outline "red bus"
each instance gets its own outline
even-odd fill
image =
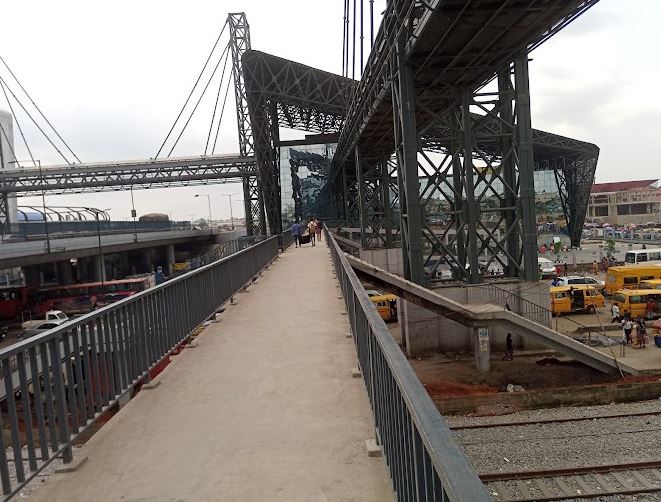
[[[9,286],[0,288],[0,318],[8,320],[15,319],[22,311],[31,309],[33,305],[36,291],[36,289],[24,286]]]
[[[35,309],[35,313],[40,316],[53,309],[60,310],[69,315],[87,313],[97,308],[117,301],[149,288],[152,284],[149,277],[138,278],[89,283],[75,284],[64,286],[53,286],[40,289],[37,293],[37,303]]]

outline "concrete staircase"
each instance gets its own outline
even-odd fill
[[[579,342],[548,327],[496,305],[487,303],[479,304],[462,304],[441,295],[434,291],[418,285],[354,257],[346,256],[349,262],[359,276],[408,301],[433,312],[446,316],[451,316],[454,321],[469,327],[484,327],[499,326],[536,341],[569,357],[605,373],[614,373],[619,372],[637,375],[638,371],[625,363]]]

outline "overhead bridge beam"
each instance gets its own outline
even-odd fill
[[[161,186],[181,186],[238,181],[256,176],[256,164],[253,156],[243,157],[236,155],[214,155],[176,158],[172,159],[153,159],[117,162],[88,163],[71,166],[53,166],[49,167],[7,170],[0,172],[0,193],[22,196],[44,192],[54,194],[112,191],[133,188],[151,188]]]
[[[465,305],[443,296],[432,290],[425,288],[349,255],[345,256],[358,276],[410,302],[435,313],[446,316],[463,325],[470,327],[501,326],[511,331],[545,345],[604,373],[614,373],[619,371],[631,374],[639,373],[634,368],[558,332],[515,313],[493,304]]]

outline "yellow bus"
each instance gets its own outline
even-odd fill
[[[661,265],[650,264],[652,265],[630,265],[610,267],[607,272],[605,286],[603,290],[612,296],[616,291],[624,289],[638,289],[641,281],[657,279],[661,279]]]
[[[550,288],[551,311],[553,315],[557,315],[565,313],[586,312],[594,312],[596,308],[605,306],[605,301],[603,295],[592,286],[582,285],[576,285],[574,286],[559,286]]]
[[[661,290],[661,279],[653,279],[649,280],[645,280],[640,282],[639,287],[641,289],[657,289]]]
[[[630,317],[635,319],[640,316],[646,316],[647,304],[651,299],[655,305],[655,314],[661,313],[661,291],[655,289],[649,290],[634,289],[628,290],[623,290],[615,291],[611,303],[618,306],[621,315],[629,314]]]
[[[370,296],[370,299],[385,322],[397,321],[397,296],[390,294],[384,294],[382,295],[374,295]]]

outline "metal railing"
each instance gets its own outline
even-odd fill
[[[278,242],[280,249],[284,251],[286,249],[293,243],[293,237],[291,228],[286,230],[281,234],[278,235]]]
[[[551,327],[552,323],[552,310],[524,298],[516,293],[500,287],[494,284],[485,283],[469,286],[473,289],[482,290],[487,293],[484,297],[484,302],[493,304],[504,308],[509,307],[509,310],[521,316],[547,327]]]
[[[187,261],[186,267],[173,273],[170,277],[176,277],[221,259],[232,255],[265,239],[260,236],[245,236],[222,243],[203,255],[194,257]]]
[[[61,455],[65,463],[72,461],[72,441],[137,384],[149,380],[149,372],[190,337],[193,330],[211,316],[279,254],[278,237],[274,236],[232,255],[74,320],[62,326],[0,350],[0,364],[5,386],[0,391],[3,406],[0,416],[5,434],[0,436],[0,477],[4,494],[11,498],[33,477],[56,457]],[[12,450],[11,459],[8,453],[8,445]]]
[[[412,501],[444,501],[479,502],[492,500],[471,465],[453,439],[451,431],[384,323],[332,235],[326,230],[326,241],[330,249],[336,272],[343,292],[359,363],[372,409],[377,439],[382,448],[397,500]]]

